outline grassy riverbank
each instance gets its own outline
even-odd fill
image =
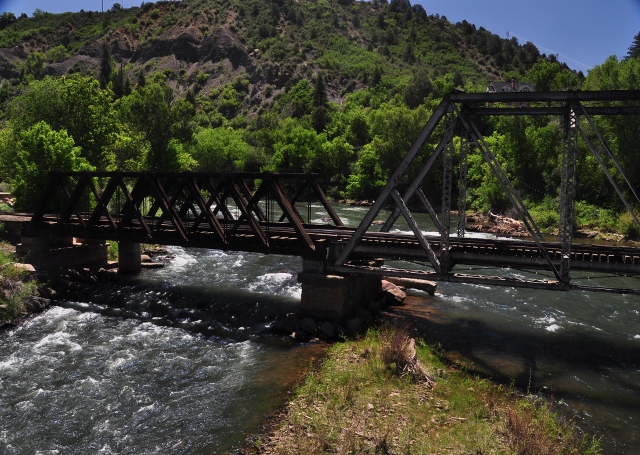
[[[6,243],[0,242],[0,326],[17,318],[26,314],[27,310],[27,302],[36,292],[37,285],[35,281],[26,270],[16,265],[11,246]]]
[[[412,352],[407,330],[389,327],[370,330],[362,339],[339,343],[330,348],[324,361],[306,377],[270,432],[255,442],[255,450],[261,454],[319,454],[330,453],[423,454],[432,453],[461,454],[599,454],[598,441],[580,434],[571,424],[561,422],[542,399],[531,396],[522,396],[513,391],[443,362],[437,350],[418,341]]]

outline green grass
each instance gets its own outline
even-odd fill
[[[12,254],[7,252],[7,245],[0,242],[0,321],[10,321],[24,314],[25,314],[25,300],[34,294],[36,289],[36,282],[30,277],[28,273],[14,265],[15,260]]]
[[[558,419],[542,401],[518,397],[511,391],[444,363],[432,348],[422,343],[417,343],[417,357],[423,370],[436,384],[406,373],[395,363],[385,363],[386,351],[401,349],[394,339],[394,333],[401,329],[386,328],[370,330],[364,339],[336,344],[328,352],[321,366],[310,373],[291,401],[281,424],[270,437],[261,440],[260,453],[289,454],[355,453],[408,454],[443,453],[524,454],[598,453],[597,442],[579,439],[572,427],[560,424]]]

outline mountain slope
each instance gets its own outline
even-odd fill
[[[522,74],[542,57],[530,42],[521,47],[515,39],[506,40],[466,22],[451,24],[443,17],[428,15],[421,6],[395,0],[389,4],[377,2],[287,0],[261,1],[213,0],[194,0],[180,3],[159,2],[127,9],[116,8],[105,13],[87,12],[55,14],[42,13],[32,18],[20,18],[0,31],[0,82],[11,81],[14,85],[24,74],[30,54],[45,53],[43,67],[36,77],[77,73],[98,74],[103,43],[107,46],[116,63],[131,80],[140,69],[147,77],[164,78],[180,97],[190,91],[206,95],[243,75],[250,79],[249,95],[240,110],[250,113],[284,89],[304,78],[311,79],[319,70],[326,74],[329,99],[341,103],[348,93],[371,86],[377,73],[400,93],[416,71],[423,70],[433,79],[449,74],[454,75],[456,84],[485,84],[489,80],[501,78],[506,71],[516,71]]]

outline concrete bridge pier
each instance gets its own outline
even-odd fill
[[[120,241],[118,250],[119,258],[119,272],[123,274],[136,274],[140,273],[142,267],[141,264],[141,248],[139,242],[124,242]]]
[[[358,308],[366,308],[372,300],[376,300],[381,292],[381,278],[376,276],[354,275],[338,275],[326,273],[326,263],[322,261],[303,260],[303,272],[298,274],[298,281],[302,284],[301,307],[301,312],[304,316],[336,322],[344,322],[350,317],[356,314]]]

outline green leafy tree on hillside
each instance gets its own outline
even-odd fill
[[[96,79],[76,75],[65,78],[57,78],[49,76],[40,81],[33,81],[24,93],[12,101],[7,108],[9,123],[15,131],[25,131],[41,121],[45,122],[55,131],[65,130],[74,140],[74,145],[80,147],[82,155],[94,168],[101,170],[109,170],[113,168],[114,158],[111,146],[118,128],[116,113],[112,108],[112,95],[110,91],[101,90]]]
[[[26,72],[30,75],[37,79],[39,79],[45,67],[47,58],[45,54],[41,52],[33,52],[28,55],[26,62]]]
[[[195,145],[193,151],[193,157],[197,162],[197,169],[201,170],[217,172],[234,171],[240,171],[244,170],[245,163],[251,151],[251,147],[244,141],[242,131],[235,130],[231,128],[223,127],[203,129],[195,135]]]
[[[58,45],[49,51],[49,59],[54,63],[59,63],[64,61],[68,59],[70,55],[66,47],[62,45]]]
[[[34,211],[41,199],[48,172],[53,170],[70,171],[94,170],[81,155],[80,147],[75,147],[73,139],[65,131],[55,132],[46,122],[40,122],[20,134],[18,145],[18,153],[16,159],[16,175],[13,181],[16,200],[16,209],[24,211]]]
[[[170,87],[162,84],[152,83],[139,88],[130,95],[122,98],[120,105],[121,111],[121,118],[130,125],[133,130],[143,134],[150,146],[146,159],[145,167],[149,169],[170,171],[183,170],[192,163],[187,151],[183,146],[183,140],[190,140],[193,133],[192,128],[196,125],[192,122],[193,106],[187,100],[179,100],[172,108],[173,93]]]

